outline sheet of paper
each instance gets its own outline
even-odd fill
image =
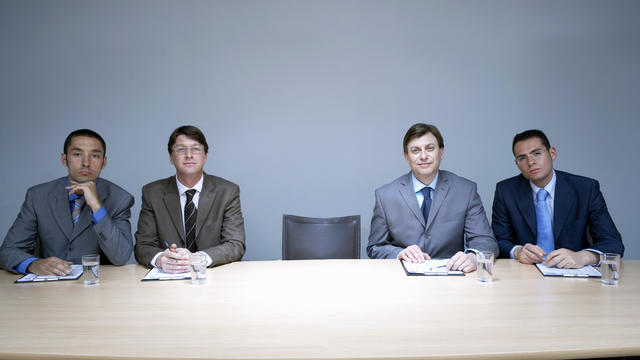
[[[576,277],[601,277],[600,272],[592,266],[588,265],[581,268],[575,269],[562,269],[554,267],[549,267],[541,263],[537,264],[536,265],[541,272],[546,276],[553,276]]]
[[[24,276],[16,281],[17,283],[28,282],[53,281],[62,280],[73,280],[77,279],[82,275],[83,269],[82,265],[78,264],[71,265],[72,271],[69,275],[64,276],[50,275],[38,275],[31,273]]]
[[[169,274],[164,272],[159,268],[154,268],[149,271],[141,281],[150,280],[174,280],[191,279],[191,272],[187,272],[174,274]]]
[[[413,263],[402,260],[403,265],[409,273],[420,274],[452,274],[463,273],[459,271],[447,271],[446,266],[449,260],[450,259],[430,259],[420,263]]]

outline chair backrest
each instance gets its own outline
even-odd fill
[[[289,215],[284,214],[283,218],[282,241],[282,260],[325,259],[360,259],[360,215],[331,218],[314,218]]]

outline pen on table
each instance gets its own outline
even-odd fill
[[[442,268],[446,267],[446,264],[442,264],[444,265],[434,266],[436,267],[430,267],[429,270],[430,271],[434,269]]]

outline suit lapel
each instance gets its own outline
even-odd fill
[[[80,214],[78,221],[74,226],[69,241],[70,243],[74,241],[82,232],[92,224],[92,219],[90,214],[91,210],[89,205],[85,205]]]
[[[166,187],[164,195],[163,200],[176,230],[183,244],[185,240],[184,237],[184,232],[182,220],[182,214],[180,200],[179,196],[176,182],[175,177],[170,177]]]
[[[522,217],[533,235],[533,239],[537,239],[537,232],[535,212],[535,205],[533,201],[533,195],[529,181],[525,179],[522,175],[520,175],[517,187],[517,192],[515,195],[517,199],[516,203],[522,215]]]
[[[70,203],[68,199],[68,192],[65,188],[66,184],[66,177],[59,180],[61,181],[56,182],[50,194],[50,199],[49,203],[51,207],[52,213],[55,218],[56,222],[64,234],[67,239],[70,239],[74,227],[71,215]]]
[[[429,213],[428,219],[426,227],[429,228],[434,219],[445,200],[447,196],[450,186],[448,175],[445,171],[439,171],[438,179],[435,191],[433,195],[433,199]]]
[[[411,172],[402,178],[400,182],[401,185],[399,191],[407,206],[422,225],[426,226],[421,210],[418,205],[417,198],[414,190],[412,181],[411,176]]]
[[[554,202],[553,221],[553,229],[554,239],[558,239],[561,231],[567,218],[567,215],[574,206],[576,201],[577,195],[571,187],[566,181],[565,177],[558,171],[556,171],[556,181]]]
[[[204,224],[205,221],[208,217],[208,215],[212,208],[213,203],[215,198],[215,185],[212,179],[214,178],[210,178],[205,174],[203,174],[203,185],[202,190],[199,197],[198,204],[198,211],[196,221],[196,240]]]

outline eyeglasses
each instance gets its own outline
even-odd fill
[[[536,161],[540,159],[544,154],[547,150],[544,148],[540,148],[542,149],[537,149],[533,150],[530,154],[520,155],[516,157],[516,162],[519,164],[523,164],[528,161],[528,159],[536,160]]]
[[[200,155],[203,153],[203,149],[201,146],[197,146],[187,147],[180,146],[175,148],[174,147],[174,152],[181,156],[182,156],[186,155],[189,151],[192,155]]]

